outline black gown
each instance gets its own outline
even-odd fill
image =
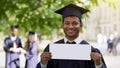
[[[93,60],[68,60],[54,59],[50,59],[52,60],[48,61],[47,66],[47,68],[95,68],[95,65]],[[99,50],[96,48],[92,47],[91,50],[92,52],[96,52],[101,54]],[[102,68],[107,68],[103,58],[102,56],[102,61],[103,65],[102,63]],[[59,43],[63,44],[64,43],[64,39],[62,39],[56,42],[54,43]],[[83,41],[82,40],[80,44],[90,44],[84,40]],[[48,52],[49,50],[49,45],[45,48],[44,52]],[[41,68],[40,62],[38,63],[36,68]],[[84,52],[83,51],[83,53],[84,53]],[[78,52],[78,54],[79,54],[79,53]]]
[[[5,38],[4,43],[4,50],[6,54],[6,59],[5,68],[20,68],[20,62],[19,58],[20,52],[17,52],[15,53],[8,50],[12,47],[13,47],[13,42],[10,37],[6,37],[8,38]],[[17,46],[17,48],[22,48],[22,45],[21,40],[18,36],[15,41],[15,42]]]

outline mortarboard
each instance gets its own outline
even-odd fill
[[[16,29],[18,29],[18,26],[16,25],[12,25],[11,28],[11,30]]]
[[[27,35],[35,35],[35,32],[29,31],[29,34]]]
[[[37,34],[35,32],[29,31],[28,35],[31,36],[32,36],[36,39],[34,40],[37,40]]]
[[[76,16],[80,18],[80,20],[83,14],[88,12],[89,10],[83,8],[73,4],[70,4],[54,12],[59,14],[62,15],[63,19],[64,18],[68,16]]]

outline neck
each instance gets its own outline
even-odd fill
[[[11,35],[14,37],[18,35],[15,34],[11,33]]]
[[[36,41],[32,40],[29,42],[32,43]]]
[[[79,36],[66,36],[66,38],[70,41],[76,40],[75,39]]]
[[[16,37],[17,36],[12,34],[12,37]]]

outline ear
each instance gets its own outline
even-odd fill
[[[62,23],[61,27],[62,29],[64,25],[62,21]]]
[[[80,26],[81,27],[83,27],[83,23],[81,21]]]

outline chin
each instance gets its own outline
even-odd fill
[[[74,35],[66,35],[69,37],[74,37]]]
[[[75,33],[71,32],[72,33],[69,32],[64,33],[66,34],[66,36],[70,37],[74,37],[75,35]]]

